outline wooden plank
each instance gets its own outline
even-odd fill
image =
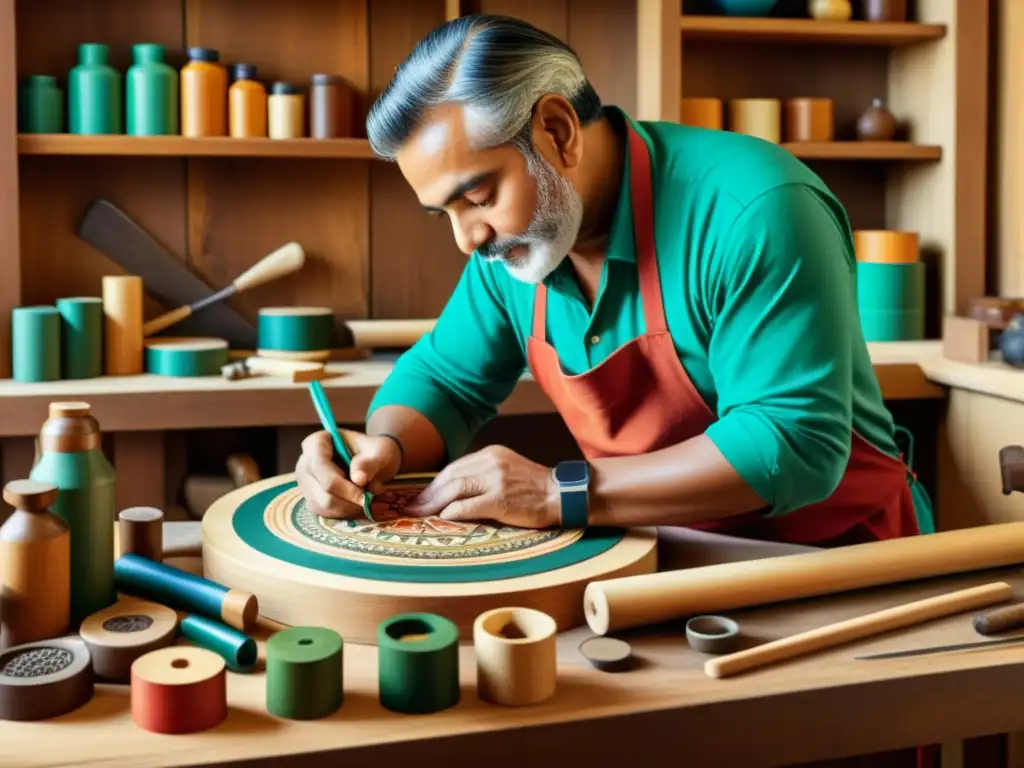
[[[788,142],[781,144],[796,156],[803,159],[844,160],[896,160],[919,161],[937,161],[942,159],[942,147],[917,145],[912,143],[895,141],[890,142],[876,141],[836,141],[832,142]]]
[[[714,16],[684,15],[679,23],[685,41],[698,39],[719,41],[728,40],[787,43],[815,43],[855,45],[898,46],[915,44],[940,39],[946,35],[946,26],[939,24],[922,24],[907,22],[887,22],[883,23],[859,21],[839,22],[800,18],[757,18]]]
[[[995,198],[992,209],[994,241],[990,250],[996,281],[994,293],[1000,296],[1024,296],[1024,216],[1019,215],[1024,206],[1024,143],[1019,139],[1024,133],[1024,79],[1019,75],[1024,69],[1024,48],[1018,42],[1024,38],[1024,4],[1018,0],[999,0],[995,4],[997,23],[993,24],[993,63],[996,69],[992,114],[997,123],[993,138],[995,160],[991,165]]]
[[[166,470],[164,433],[160,431],[122,431],[114,434],[113,464],[116,475],[115,493],[117,511],[134,506],[150,506],[165,510],[168,502],[165,493],[165,476]],[[109,432],[110,428],[103,423],[104,431]]]
[[[636,48],[637,60],[637,103],[635,117],[640,120],[664,120],[677,123],[680,118],[679,110],[682,93],[682,50],[679,23],[681,15],[681,0],[637,0],[637,44]]]
[[[24,155],[162,156],[185,157],[320,158],[347,158],[372,159],[376,157],[365,139],[353,138],[331,139],[276,139],[213,137],[195,138],[176,136],[145,137],[127,136],[85,136],[66,134],[23,134],[18,137],[18,153]]]
[[[604,103],[617,105],[632,116],[637,111],[637,16],[633,4],[615,0],[568,0],[567,42],[579,56],[589,80]]]
[[[0,281],[0,379],[10,376],[11,357],[10,318],[12,309],[21,303],[21,252],[19,234],[19,171],[15,139],[17,134],[17,77],[15,33],[15,0],[0,0],[0,271],[4,278]]]
[[[253,322],[260,306],[283,304],[321,305],[334,309],[340,334],[343,318],[365,317],[369,309],[369,211],[367,162],[349,162],[343,167],[313,159],[292,159],[270,163],[253,163],[246,158],[193,158],[188,161],[188,248],[190,264],[213,286],[225,286],[270,251],[290,240],[298,240],[307,251],[307,262],[301,272],[237,297],[231,304]],[[341,74],[362,94],[368,86],[366,3],[362,0],[298,0],[285,4],[272,0],[253,0],[242,9],[234,0],[188,0],[186,7],[187,42],[217,48],[225,62],[245,61],[256,65],[260,76],[305,86],[313,73]]]

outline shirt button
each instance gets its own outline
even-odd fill
[[[598,344],[600,341],[600,336],[598,335],[594,335],[590,337],[590,342],[593,344]]]

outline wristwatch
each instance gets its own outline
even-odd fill
[[[558,463],[552,470],[552,476],[560,492],[561,502],[561,527],[569,529],[578,529],[587,527],[589,515],[589,489],[590,475],[588,462],[581,460],[569,460]]]

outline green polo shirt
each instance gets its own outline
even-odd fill
[[[850,224],[840,203],[816,175],[784,148],[743,135],[660,122],[636,122],[609,106],[611,119],[629,119],[652,151],[656,239],[666,322],[685,370],[717,419],[705,433],[776,516],[828,497],[838,483],[848,462],[852,429],[889,455],[897,455],[892,418],[884,404],[860,327],[856,303],[855,258]],[[369,412],[391,403],[409,406],[424,414],[443,436],[449,461],[462,454],[477,430],[491,418],[527,369],[526,345],[531,329],[535,288],[512,278],[499,262],[487,263],[473,254],[433,330],[402,355],[372,401]],[[567,259],[549,278],[547,333],[567,374],[584,373],[645,330],[633,241],[627,157],[594,308],[588,308]]]

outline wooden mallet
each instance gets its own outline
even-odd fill
[[[227,287],[190,305],[183,306],[168,312],[144,324],[143,329],[144,336],[148,337],[184,320],[196,312],[210,305],[226,299],[238,293],[272,281],[298,270],[303,266],[305,258],[304,250],[297,242],[291,242],[270,253],[236,279]]]

